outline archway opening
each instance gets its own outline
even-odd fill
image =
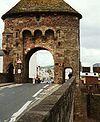
[[[24,30],[22,34],[23,38],[23,41],[24,45],[28,46],[33,40],[33,37],[31,31],[27,30]]]
[[[34,35],[35,41],[37,39],[41,39],[42,35],[42,31],[38,29],[39,30],[35,30]]]
[[[31,31],[27,30],[24,30],[22,34],[24,43],[27,43],[28,41],[32,41],[32,35]]]
[[[67,69],[66,67],[64,73],[65,77],[65,81],[71,78],[72,76],[73,71],[71,67],[67,67]]]
[[[26,65],[29,65],[27,66],[26,67],[27,77],[33,81],[33,83],[49,83],[54,82],[54,61],[53,56],[49,51],[44,48],[34,48],[36,49],[32,49],[28,55],[27,60],[28,58],[27,63]],[[36,81],[38,77],[39,81]]]
[[[54,39],[54,31],[50,29],[49,29],[48,30],[47,29],[45,33],[45,37],[48,41],[50,39]]]

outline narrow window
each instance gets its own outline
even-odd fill
[[[36,39],[40,39],[42,36],[42,31],[40,30],[35,30],[34,35],[35,40]]]
[[[46,29],[45,36],[47,40],[52,39],[54,39],[54,31],[50,29],[48,29],[47,31]]]

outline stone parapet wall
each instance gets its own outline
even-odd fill
[[[14,82],[14,75],[12,75],[8,73],[0,73],[0,83],[7,83]]]
[[[7,83],[8,81],[8,74],[6,73],[0,73],[0,83]]]
[[[70,122],[71,119],[71,122],[74,120],[70,118],[73,118],[73,113],[72,115],[74,99],[75,83],[75,79],[74,77],[72,78],[65,83],[57,90],[50,95],[44,99],[37,105],[33,107],[18,119],[17,122]]]
[[[93,119],[97,121],[95,122],[100,122],[100,94],[93,94],[89,96],[88,94],[89,103],[87,103],[88,105],[87,106],[88,112],[88,116],[89,118],[93,118]]]

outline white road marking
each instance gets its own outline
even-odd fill
[[[13,84],[15,85],[11,85],[7,86],[7,88],[11,88],[21,86],[24,84]]]
[[[27,108],[32,102],[33,101],[29,101],[25,104],[24,104],[22,108],[17,111],[19,112],[14,113],[11,118],[9,122],[15,122],[17,118],[18,117],[26,110],[24,109],[28,109]],[[39,91],[35,93],[32,97],[36,98],[34,99],[36,100],[40,100],[42,98],[37,97],[35,97],[43,91],[43,89],[40,89]],[[47,86],[44,86],[45,89],[48,85],[45,85]],[[34,102],[35,102],[35,101],[34,100]]]
[[[31,97],[36,97],[39,93],[40,95],[43,90],[44,89],[48,87],[50,85],[48,84],[44,86],[43,89],[41,89]]]
[[[21,86],[24,84],[14,84],[12,85],[4,86],[0,88],[0,90],[2,90],[6,88],[11,88]]]
[[[44,88],[45,88],[49,86],[49,84],[48,84],[43,87]]]
[[[17,111],[17,112],[12,115],[10,121],[8,122],[16,122],[17,118],[27,109],[29,105],[34,105],[38,104],[39,101],[43,99],[48,95],[49,95],[60,87],[60,85],[56,85],[52,86],[48,89],[44,90],[46,89],[45,88],[49,86],[50,85],[47,85],[43,87],[44,89],[40,89],[39,91],[32,96],[33,97],[35,98],[35,101],[32,100],[25,103],[22,108]],[[36,96],[40,94],[45,94],[41,97],[43,98],[39,97]],[[45,93],[41,91],[45,90],[44,91],[45,91]],[[50,93],[50,91],[51,91],[51,92]]]
[[[24,109],[28,109],[27,108],[31,103],[33,101],[29,101],[25,104],[24,104],[22,108],[12,115],[12,116],[9,122],[15,122],[18,116],[19,116],[26,110]]]
[[[43,91],[43,89],[41,89],[31,97],[36,97],[39,93]]]

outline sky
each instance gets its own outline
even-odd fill
[[[80,44],[81,53],[80,51],[81,62],[83,66],[90,66],[94,64],[95,63],[100,63],[100,11],[99,13],[100,9],[100,0],[64,0],[69,4],[76,10],[80,13],[81,13],[83,17],[80,21],[80,39],[81,45]],[[0,17],[11,8],[19,1],[21,0],[1,0],[0,5]],[[2,39],[3,25],[4,25],[2,20],[0,18],[0,40]]]

